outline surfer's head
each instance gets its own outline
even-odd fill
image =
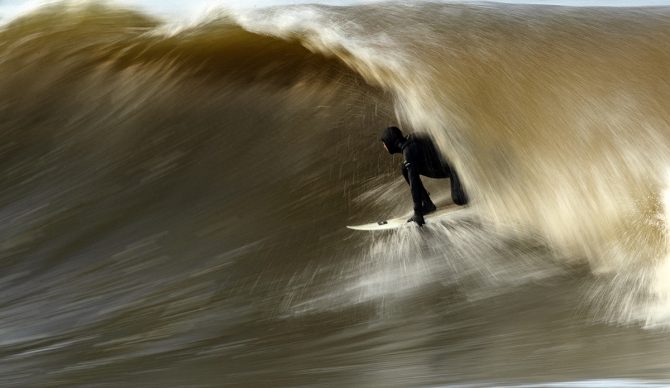
[[[398,127],[392,126],[385,129],[382,134],[381,139],[389,153],[392,154],[401,152],[401,144],[407,140],[403,135],[402,131]]]

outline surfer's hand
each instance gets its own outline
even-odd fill
[[[408,222],[414,222],[418,224],[419,226],[423,226],[425,223],[424,219],[422,214],[418,212],[415,212],[414,216],[409,219]]]

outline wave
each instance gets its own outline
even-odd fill
[[[638,9],[578,9],[555,7],[481,5],[473,6],[423,3],[414,7],[402,4],[357,7],[355,13],[346,8],[298,7],[239,14],[237,20],[248,29],[288,39],[296,38],[313,51],[338,57],[370,83],[392,93],[396,112],[402,122],[412,129],[431,133],[462,175],[480,215],[502,228],[513,228],[541,234],[554,251],[571,262],[585,262],[598,274],[611,273],[616,287],[594,297],[624,302],[608,313],[624,320],[642,320],[653,326],[668,304],[665,270],[668,257],[665,190],[668,185],[669,112],[664,103],[669,96],[667,73],[670,26],[668,8]]]
[[[276,380],[291,385],[312,384],[316,371],[335,370],[342,359],[346,382],[379,384],[379,355],[397,348],[404,382],[426,385],[480,378],[479,366],[531,377],[534,369],[509,369],[513,359],[545,371],[548,361],[600,359],[582,368],[621,365],[621,373],[645,371],[649,360],[609,354],[618,341],[602,341],[606,358],[580,356],[578,348],[593,353],[582,322],[596,320],[655,327],[668,325],[668,218],[670,10],[666,8],[622,9],[552,7],[490,4],[382,3],[351,7],[287,6],[250,10],[214,10],[184,25],[132,10],[94,4],[71,6],[66,3],[43,8],[6,23],[0,33],[0,133],[0,289],[5,297],[0,309],[3,385],[127,383],[146,385],[169,377],[169,384],[188,385],[197,382],[263,385]],[[397,164],[380,146],[379,131],[394,123],[409,131],[428,131],[457,168],[474,203],[462,215],[422,229],[410,228],[383,235],[352,233],[343,226],[410,210],[409,194]],[[597,324],[599,335],[628,335],[647,348],[650,334]],[[439,341],[449,342],[457,370],[448,377],[440,369]],[[448,184],[427,179],[427,187],[438,203],[449,203]],[[622,341],[619,350],[629,354],[632,341]],[[430,339],[428,348],[417,346],[416,338]],[[529,341],[540,350],[528,359]],[[380,325],[370,324],[379,313],[385,317]]]
[[[508,260],[509,280],[529,268],[527,254],[535,249],[484,241],[487,231],[541,240],[553,253],[537,254],[536,260],[559,261],[561,266],[585,265],[612,284],[593,286],[593,300],[605,300],[606,316],[621,321],[665,322],[668,251],[666,217],[670,137],[669,12],[666,8],[616,10],[612,9],[496,5],[416,4],[385,3],[353,7],[300,6],[216,12],[188,26],[174,26],[135,11],[92,5],[78,7],[50,6],[6,24],[0,34],[0,70],[12,76],[0,79],[2,217],[7,220],[2,256],[8,260],[6,285],[41,282],[50,289],[68,282],[73,289],[120,275],[112,295],[123,296],[123,289],[136,290],[138,295],[157,295],[184,286],[200,289],[234,262],[235,276],[224,276],[229,286],[267,284],[260,292],[274,304],[276,288],[291,287],[293,274],[306,268],[311,282],[319,271],[319,248],[341,246],[348,252],[360,251],[360,242],[346,242],[340,225],[406,209],[407,194],[393,161],[379,150],[378,131],[397,122],[409,131],[428,131],[458,169],[473,200],[472,212],[490,227],[463,239],[457,256],[485,269],[489,254]],[[46,302],[20,286],[11,295],[24,306]],[[208,279],[194,285],[183,273],[195,257],[204,258],[188,275]],[[393,241],[373,243],[368,256],[385,255]],[[12,331],[18,339],[43,329],[40,325],[28,325]],[[62,305],[81,303],[72,293],[53,296]],[[217,292],[202,292],[195,303],[217,298]],[[398,259],[400,268],[407,257],[421,255],[419,247]],[[145,282],[157,272],[170,280]],[[106,295],[104,283],[90,295]],[[283,265],[261,261],[270,256]],[[259,276],[257,266],[271,269]],[[478,269],[460,269],[469,276]],[[110,319],[119,312],[109,306]],[[133,276],[121,276],[132,267]]]

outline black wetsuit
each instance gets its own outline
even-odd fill
[[[420,175],[432,178],[450,178],[452,200],[459,205],[464,205],[468,203],[468,199],[455,170],[441,156],[430,137],[423,134],[414,134],[404,137],[399,129],[395,127],[389,127],[384,133],[382,140],[391,154],[402,152],[404,159],[402,165],[402,174],[410,186],[413,200],[415,213],[423,214],[427,203],[433,204],[421,181]]]

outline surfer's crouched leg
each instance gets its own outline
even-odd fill
[[[452,199],[455,204],[463,206],[468,204],[469,200],[467,195],[464,190],[462,186],[459,178],[455,170],[452,170],[451,175],[451,191]]]
[[[430,198],[429,194],[422,185],[422,202],[421,213],[424,215],[434,212],[437,208]],[[409,177],[407,168],[403,162],[401,165],[401,170],[404,178],[409,185]]]

